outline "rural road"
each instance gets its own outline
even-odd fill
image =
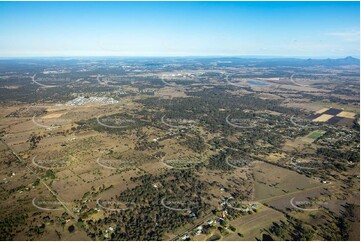
[[[183,235],[188,233],[199,226],[203,224],[208,220],[212,218],[214,216],[211,211],[210,213],[206,215],[206,217],[201,220],[202,221],[198,223],[194,226],[189,229],[186,230],[180,233],[176,236],[168,240],[173,241],[174,241],[178,239]]]
[[[26,169],[38,179],[40,180],[40,181],[49,191],[64,208],[73,219],[74,219],[76,223],[78,218],[73,214],[73,213],[60,198],[41,178],[37,175],[35,171],[34,171],[29,167],[27,166],[25,161],[23,161],[21,157],[3,140],[1,138],[1,141],[13,154],[18,160],[21,164],[25,164],[26,165]]]
[[[35,74],[30,78],[32,78],[32,82],[36,83],[36,84],[45,88],[49,88],[58,87],[55,85],[45,85],[40,83],[36,81],[35,82],[35,78],[36,74]]]
[[[289,196],[300,193],[305,193],[305,192],[321,188],[329,187],[336,184],[331,184],[323,185],[322,185],[306,189],[285,194],[277,196],[275,196],[268,198],[257,200],[255,202],[263,203],[266,202],[272,201],[272,200],[280,198]]]

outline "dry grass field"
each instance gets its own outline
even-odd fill
[[[255,167],[254,171],[255,183],[255,196],[254,200],[259,201],[266,200],[274,197],[286,195],[300,190],[310,188],[315,186],[320,185],[319,181],[315,181],[314,179],[308,178],[294,171],[272,165],[265,163],[258,163]]]
[[[243,241],[248,240],[250,241],[261,240],[261,232],[263,229],[267,229],[271,226],[273,222],[286,221],[286,217],[282,213],[264,206],[262,206],[257,213],[249,215],[243,216],[234,220],[231,220],[229,223],[237,229],[238,233],[233,232],[223,237],[222,236],[222,240],[229,241],[234,241],[241,240]],[[240,237],[237,233],[244,234],[244,237]]]
[[[336,116],[340,117],[349,118],[353,118],[355,117],[355,113],[351,112],[343,111],[342,112],[336,115]]]
[[[333,117],[333,115],[323,114],[322,115],[318,117],[313,120],[315,122],[325,122],[329,120],[329,119]]]

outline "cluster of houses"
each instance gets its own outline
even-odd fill
[[[119,101],[112,99],[114,98],[102,97],[97,97],[93,96],[95,97],[78,97],[72,100],[67,102],[65,105],[68,106],[80,106],[92,103],[101,104],[105,105],[106,104],[117,104],[118,102]]]

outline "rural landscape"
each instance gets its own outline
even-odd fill
[[[0,1],[0,241],[360,241],[360,1]]]
[[[1,133],[0,234],[2,240],[359,240],[360,217],[359,136],[359,110],[360,66],[359,59],[350,57],[337,59],[284,59],[223,58],[44,58],[0,60]]]

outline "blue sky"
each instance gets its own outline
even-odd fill
[[[231,56],[285,56],[308,57],[337,57],[352,56],[359,57],[360,47],[360,2],[0,2],[0,57],[35,56],[210,56],[218,55]]]

